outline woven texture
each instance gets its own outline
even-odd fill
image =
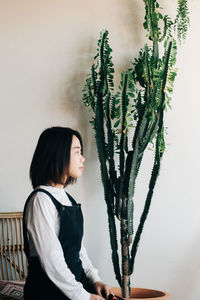
[[[27,262],[24,251],[23,232],[23,227],[22,223],[23,219],[23,212],[11,212],[9,213],[0,213],[0,280],[20,281],[25,279],[27,274]]]
[[[18,299],[23,299],[23,293],[24,285],[25,281],[0,281],[0,300],[3,299],[11,299],[9,300]]]

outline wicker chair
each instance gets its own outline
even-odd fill
[[[23,217],[23,212],[12,212],[10,213],[0,213],[0,280],[10,280],[14,281],[18,280],[20,281],[25,279],[27,274],[27,262],[26,257],[24,253],[23,234],[23,225],[22,221]]]

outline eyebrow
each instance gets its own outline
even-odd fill
[[[71,148],[73,149],[81,149],[81,147],[77,146],[75,147]]]

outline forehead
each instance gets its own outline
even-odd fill
[[[74,135],[72,137],[72,143],[71,147],[72,149],[76,149],[79,148],[80,150],[81,146],[79,139]]]

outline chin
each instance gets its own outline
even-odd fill
[[[72,177],[76,179],[78,179],[80,176],[81,178],[82,172],[80,172],[75,174],[72,176]]]
[[[75,171],[73,174],[73,172],[69,175],[75,179],[79,178],[82,174],[83,172],[83,170],[79,170]]]

